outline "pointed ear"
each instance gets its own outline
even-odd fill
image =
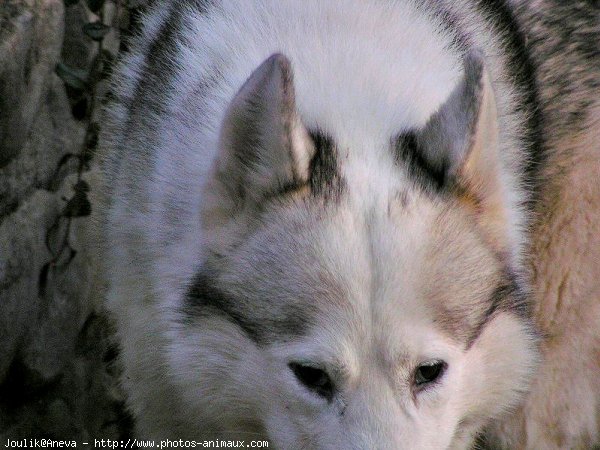
[[[462,184],[476,196],[483,204],[489,204],[499,192],[500,184],[500,163],[498,147],[498,127],[497,106],[489,74],[484,65],[482,57],[478,53],[469,55],[465,62],[465,79],[462,83],[472,87],[463,87],[466,97],[472,97],[469,101],[470,107],[465,105],[468,111],[468,134],[462,155],[458,151],[458,163],[456,167],[456,176]]]
[[[235,96],[228,108],[221,129],[216,176],[230,196],[235,197],[231,201],[240,207],[257,204],[266,196],[274,194],[293,185],[301,185],[308,177],[309,164],[312,157],[312,148],[310,139],[296,112],[292,69],[289,60],[281,54],[274,54],[265,61],[254,71]]]
[[[464,62],[464,77],[448,99],[430,119],[424,128],[418,132],[416,138],[418,147],[429,168],[441,177],[444,182],[453,181],[464,176],[474,181],[482,175],[481,170],[489,171],[488,162],[496,157],[497,137],[497,111],[492,88],[481,55],[473,52],[466,55]]]
[[[443,180],[458,188],[459,195],[477,209],[480,221],[499,243],[506,232],[507,208],[503,194],[498,146],[498,129],[497,108],[489,74],[486,69],[482,55],[477,52],[472,52],[466,55],[464,62],[464,77],[448,99],[428,122],[423,130],[419,131],[416,137],[419,149],[424,152],[425,159],[430,167],[442,174]]]

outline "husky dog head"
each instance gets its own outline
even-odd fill
[[[475,53],[465,55],[463,80],[423,127],[392,135],[377,158],[353,160],[354,149],[334,131],[307,127],[296,106],[291,64],[284,55],[274,54],[255,70],[229,105],[221,130],[219,156],[206,189],[203,219],[208,257],[191,285],[187,298],[183,339],[173,357],[191,409],[198,419],[199,431],[225,436],[267,436],[277,448],[433,449],[466,446],[484,424],[513,406],[526,388],[536,359],[535,340],[524,304],[524,291],[514,257],[497,151],[498,132],[494,96],[482,57]]]

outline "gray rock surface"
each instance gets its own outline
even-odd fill
[[[124,397],[118,385],[118,367],[114,361],[119,349],[114,343],[110,319],[103,312],[102,281],[99,271],[96,231],[89,217],[74,217],[67,229],[67,219],[60,217],[68,199],[72,198],[77,177],[75,160],[57,170],[58,164],[65,154],[82,152],[88,122],[74,118],[73,112],[76,102],[85,99],[85,94],[69,92],[54,70],[59,61],[79,70],[88,70],[99,48],[81,32],[81,26],[88,21],[97,19],[82,3],[66,7],[62,0],[0,0],[0,440],[42,437],[83,441],[93,439],[116,439],[127,437],[131,430],[131,420],[124,410]],[[49,268],[45,289],[40,291],[40,273],[53,257],[46,244],[47,235],[53,251],[61,247],[62,235],[68,235],[68,241],[77,254],[67,265],[64,256]],[[111,33],[107,47],[114,52],[118,47],[118,28]],[[96,173],[92,170],[83,173],[83,178],[93,186]],[[115,13],[115,5],[107,3],[106,11]],[[47,234],[56,224],[55,231]]]
[[[56,217],[57,203],[54,195],[39,190],[25,201],[17,211],[5,218],[0,226],[0,246],[2,253],[0,260],[0,294],[2,298],[0,320],[0,380],[4,380],[20,344],[29,333],[41,304],[37,294],[37,276],[43,264],[51,257],[45,248],[44,242],[46,231],[52,224]]]

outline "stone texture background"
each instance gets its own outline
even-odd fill
[[[99,46],[82,32],[83,24],[100,19],[88,7],[103,2],[54,0],[0,0],[0,443],[8,439],[36,438],[74,439],[80,442],[95,438],[116,439],[128,437],[131,431],[131,420],[123,408],[123,395],[118,385],[115,359],[117,348],[112,341],[110,322],[102,308],[102,285],[98,272],[95,230],[89,217],[72,218],[69,233],[70,246],[78,252],[69,264],[61,263],[49,270],[45,292],[39,293],[40,271],[53,258],[45,243],[47,233],[73,194],[73,186],[77,180],[77,164],[69,163],[57,171],[57,166],[64,154],[81,152],[88,124],[85,114],[87,98],[67,87],[55,70],[57,63],[62,62],[84,74],[88,72]],[[105,2],[101,12],[102,20],[113,28],[101,44],[113,54],[118,53],[120,35],[127,32],[140,5],[117,0]],[[106,81],[95,84],[98,101],[91,115],[97,121]],[[90,169],[84,172],[82,178],[93,182],[94,168],[93,159]],[[59,231],[65,233],[63,217]]]

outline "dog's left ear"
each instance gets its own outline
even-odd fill
[[[459,181],[470,185],[482,198],[489,194],[491,186],[487,186],[494,177],[498,162],[498,129],[496,104],[492,87],[482,56],[477,52],[471,52],[464,57],[464,77],[448,99],[430,119],[424,128],[416,134],[417,146],[431,169],[440,175],[442,182]]]
[[[464,77],[448,99],[430,119],[423,129],[416,132],[415,139],[419,152],[430,169],[437,173],[441,184],[458,188],[456,192],[477,209],[480,222],[501,242],[506,230],[507,206],[501,183],[501,165],[498,146],[498,113],[493,89],[489,73],[486,69],[482,55],[474,50],[464,57]]]

